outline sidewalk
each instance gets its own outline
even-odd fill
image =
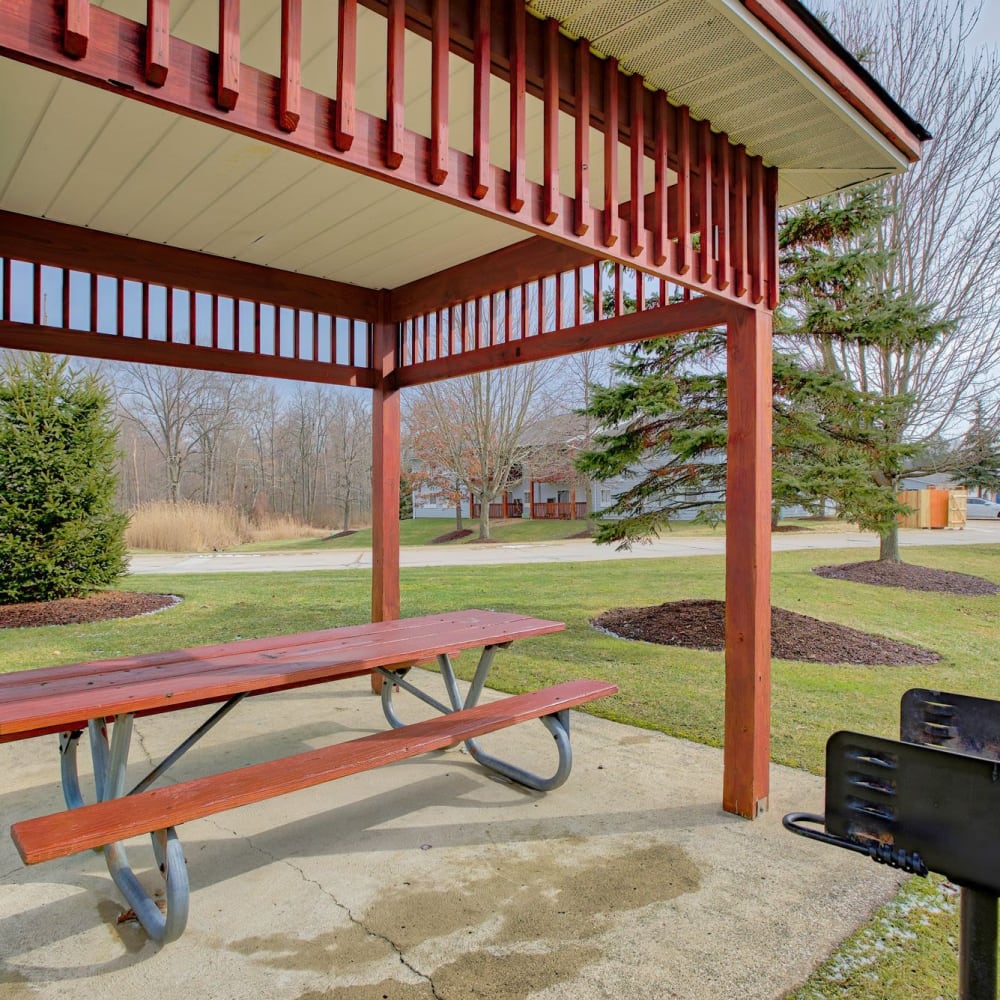
[[[585,539],[515,544],[496,543],[437,546],[405,546],[400,549],[401,567],[452,566],[619,560],[724,554],[725,538],[721,527],[717,534],[703,536],[667,535],[624,552]],[[303,570],[371,569],[371,549],[328,549],[323,551],[183,554],[169,553],[132,555],[129,570],[134,574],[299,571]],[[900,546],[989,544],[1000,543],[1000,522],[972,521],[961,531],[901,529]],[[877,536],[871,533],[814,531],[776,534],[772,536],[772,551],[844,548],[877,548]]]
[[[573,774],[564,788],[542,796],[490,778],[459,750],[441,753],[185,825],[180,829],[193,887],[189,928],[179,941],[159,950],[131,923],[115,926],[122,905],[98,854],[90,853],[24,869],[9,839],[0,842],[0,993],[10,1000],[43,997],[201,997],[219,1000],[330,998],[337,1000],[468,1000],[472,998],[754,1000],[782,997],[897,888],[897,874],[856,856],[792,836],[780,827],[783,812],[822,809],[822,779],[797,770],[773,766],[771,811],[752,824],[720,811],[721,751],[575,713]],[[383,726],[379,705],[364,679],[247,701],[178,766],[175,777],[305,749]],[[0,746],[0,764],[9,778],[0,802],[10,820],[60,808],[56,741],[53,737]],[[549,763],[550,739],[539,725],[495,735],[493,743],[543,770]],[[157,760],[180,736],[180,713],[137,720],[142,749]],[[129,850],[140,871],[152,861],[147,841]]]

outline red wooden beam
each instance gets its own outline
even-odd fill
[[[718,254],[717,281],[715,286],[721,290],[727,289],[730,283],[731,259],[731,198],[732,182],[731,159],[732,148],[727,136],[723,134],[716,136],[713,132],[713,145],[716,158],[715,211],[715,216],[718,234],[717,250]]]
[[[698,123],[699,141],[699,159],[700,175],[698,181],[698,198],[700,209],[699,279],[703,282],[710,282],[713,272],[715,235],[713,213],[713,176],[714,170],[712,150],[712,134],[710,121],[704,120]]]
[[[676,118],[676,144],[677,172],[676,192],[677,248],[675,269],[679,275],[685,275],[690,271],[691,261],[691,166],[690,118],[689,109],[685,106],[677,109]]]
[[[65,22],[63,32],[63,50],[67,56],[76,59],[84,58],[87,53],[90,37],[90,0],[65,0]]]
[[[431,74],[431,155],[429,175],[431,183],[441,185],[448,176],[449,130],[449,0],[435,0],[433,12],[433,30],[431,44],[432,57]]]
[[[726,497],[726,674],[723,805],[726,810],[753,819],[767,810],[769,791],[770,677],[771,447],[771,315],[747,308],[732,307],[727,340],[728,394],[728,457]]]
[[[300,117],[301,95],[301,82],[302,0],[282,0],[281,15],[281,54],[279,110],[279,125],[284,131],[291,132],[297,128]]]
[[[582,37],[577,43],[576,80],[575,161],[574,186],[575,195],[574,214],[574,233],[578,236],[584,235],[589,228],[591,212],[590,203],[590,176],[589,172],[590,150],[589,138],[591,85],[589,72],[590,64],[589,42]]]
[[[749,252],[749,163],[746,149],[742,144],[734,149],[735,175],[733,193],[733,248],[735,283],[734,293],[741,298],[748,291]]]
[[[387,30],[386,118],[384,160],[387,167],[394,170],[401,166],[404,156],[404,109],[405,105],[404,82],[405,22],[405,0],[389,0]]]
[[[630,252],[632,256],[638,256],[643,250],[645,225],[644,212],[644,180],[645,126],[643,107],[644,86],[642,77],[638,74],[634,74],[630,81],[631,98],[630,102],[631,128],[630,151],[630,215],[631,231]]]
[[[219,36],[217,94],[217,105],[225,111],[232,111],[236,106],[240,91],[240,0],[219,0]]]
[[[655,171],[654,190],[653,261],[658,267],[662,267],[668,260],[669,230],[669,186],[668,163],[668,122],[669,106],[664,92],[659,91],[656,96],[654,125],[655,135],[655,144],[654,167]]]
[[[605,193],[603,246],[610,248],[619,241],[620,227],[618,205],[618,157],[619,117],[619,95],[618,88],[619,76],[617,59],[611,58],[606,61],[605,76],[606,94],[605,98],[604,159],[604,173]]]
[[[760,304],[764,300],[768,253],[766,244],[765,193],[763,161],[758,155],[750,159],[750,204],[749,208],[750,230],[749,244],[750,266],[750,299],[753,304]]]
[[[169,69],[170,26],[169,0],[147,0],[147,23],[145,61],[145,79],[151,86],[163,86]]]
[[[329,312],[371,321],[376,312],[379,293],[361,287],[111,234],[91,229],[0,211],[0,251],[14,258],[58,267],[88,270],[95,273],[253,300],[261,300],[317,312]]]
[[[58,329],[42,325],[0,321],[0,348],[142,363],[288,379],[301,382],[314,382],[372,389],[375,383],[375,375],[368,369],[232,350],[221,350],[195,346],[191,345],[142,339],[137,337]]]
[[[542,335],[534,335],[491,347],[467,351],[452,356],[396,370],[393,382],[400,387],[412,386],[511,365],[555,358],[581,351],[613,346],[657,337],[672,336],[726,323],[733,306],[720,300],[702,296],[688,301],[575,326]]]
[[[765,169],[765,194],[764,214],[765,222],[764,243],[767,254],[766,276],[768,289],[767,304],[768,309],[773,310],[778,306],[780,291],[778,253],[777,215],[778,207],[778,170],[774,166]]]
[[[336,149],[344,153],[351,148],[355,133],[356,86],[357,66],[357,0],[339,0],[338,20],[337,87],[334,115],[333,142]]]
[[[559,152],[558,148],[559,130],[559,78],[558,69],[559,47],[559,21],[550,17],[546,22],[545,89],[543,107],[543,198],[542,220],[547,224],[555,223],[559,213]]]
[[[490,176],[490,128],[489,124],[490,86],[491,25],[490,14],[491,7],[490,0],[476,0],[476,32],[473,62],[474,79],[473,116],[473,156],[471,194],[477,200],[484,198],[489,190]]]
[[[525,118],[526,74],[526,10],[523,3],[518,2],[510,5],[511,18],[510,67],[510,129],[509,208],[512,213],[519,213],[526,202],[525,157],[526,123]]]

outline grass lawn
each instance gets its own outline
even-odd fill
[[[475,606],[520,612],[566,621],[566,632],[519,643],[497,659],[490,685],[514,693],[578,676],[608,679],[619,685],[621,693],[587,708],[597,715],[716,746],[722,745],[723,654],[612,639],[589,628],[588,619],[610,607],[723,596],[724,565],[721,557],[590,563],[413,569],[402,571],[402,604],[406,615]],[[826,737],[843,727],[886,736],[897,736],[899,696],[910,687],[931,687],[1000,699],[997,657],[1000,646],[1000,596],[960,597],[877,588],[820,578],[810,571],[816,564],[872,558],[873,550],[776,552],[773,577],[773,602],[783,608],[935,649],[945,658],[940,664],[918,667],[868,667],[775,661],[773,667],[773,759],[821,774]],[[364,572],[319,572],[141,577],[126,580],[126,588],[181,594],[186,600],[175,608],[156,615],[123,621],[9,631],[0,652],[0,671],[353,623],[367,620],[369,576]],[[954,997],[957,922],[948,900],[934,885],[921,884],[921,904],[899,904],[863,932],[881,941],[853,965],[846,959],[813,977],[798,997]],[[978,575],[1000,583],[997,546],[907,548],[907,561]],[[475,661],[467,656],[457,660],[458,673],[469,677]],[[857,981],[844,982],[844,969],[856,965]],[[846,945],[864,952],[863,941]],[[900,924],[901,932],[879,931]]]

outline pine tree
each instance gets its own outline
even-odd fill
[[[894,540],[896,517],[905,508],[896,500],[898,479],[913,448],[903,437],[908,396],[888,396],[837,361],[842,353],[891,348],[940,335],[948,325],[932,321],[931,310],[881,287],[872,278],[884,261],[873,244],[873,232],[885,214],[875,189],[867,188],[811,205],[786,219],[781,228],[783,302],[776,319],[777,346],[773,359],[773,493],[775,518],[782,505],[818,509],[827,498],[835,502],[845,517]],[[634,346],[615,367],[620,380],[609,388],[595,387],[588,413],[606,429],[596,436],[594,449],[580,457],[580,468],[596,479],[631,476],[637,480],[608,511],[618,519],[602,526],[597,538],[625,545],[656,533],[672,516],[693,511],[700,520],[718,521],[724,510],[727,415],[724,330],[715,329]]]
[[[899,562],[897,493],[909,459],[921,449],[911,435],[912,415],[918,400],[909,381],[894,374],[908,369],[908,359],[952,332],[955,324],[935,317],[934,304],[918,303],[912,296],[884,283],[892,253],[878,245],[878,233],[894,209],[884,201],[884,187],[875,185],[810,203],[787,217],[780,230],[782,299],[776,318],[776,336],[796,353],[805,368],[838,379],[854,393],[854,403],[834,416],[842,436],[855,443],[841,458],[858,469],[857,487],[833,496],[845,517],[880,535],[880,561]]]
[[[45,355],[31,355],[27,360],[10,362],[0,375],[0,567],[0,603],[40,601],[80,595],[109,584],[125,570],[124,530],[128,518],[114,511],[116,440],[108,392],[94,376],[72,372],[66,363]]]

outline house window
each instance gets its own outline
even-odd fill
[[[600,492],[600,501],[602,506],[610,506],[613,501],[611,490],[607,488],[602,488]]]

